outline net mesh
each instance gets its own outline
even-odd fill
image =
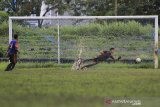
[[[154,34],[154,27],[152,21],[140,20],[99,20],[95,19],[89,20],[71,20],[59,20],[60,30],[59,28],[60,34],[60,57],[68,59],[76,59],[79,57],[86,59],[88,58],[92,58],[98,55],[100,50],[108,50],[113,47],[116,49],[115,55],[116,57],[121,56],[126,59],[134,59],[138,57],[144,59],[153,59]],[[21,54],[20,53],[20,58],[57,58],[58,43],[57,41],[58,37],[57,28],[58,20],[43,20],[43,23],[41,27],[38,27],[38,20],[34,20],[35,25],[32,20],[22,20],[20,21],[13,21],[13,31],[14,33],[18,32],[20,36],[19,37],[20,50]]]

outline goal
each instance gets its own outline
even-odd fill
[[[60,59],[75,59],[79,55],[79,50],[83,50],[81,57],[88,58],[93,57],[98,54],[97,52],[103,49],[108,49],[112,47],[117,48],[117,56],[120,55],[125,58],[132,59],[139,57],[143,59],[153,59],[154,63],[154,68],[158,68],[158,16],[154,15],[149,16],[67,16],[39,17],[35,16],[29,17],[28,16],[20,17],[15,16],[9,17],[9,43],[12,39],[12,34],[16,32],[20,32],[21,32],[20,36],[20,47],[22,51],[21,58],[33,58],[28,56],[33,56],[37,58],[46,58],[50,59],[54,58],[57,59],[58,64],[63,60]],[[40,21],[38,20],[44,21],[49,20],[49,23],[44,24],[40,27],[37,25],[31,26],[32,21]],[[27,32],[22,32],[20,31],[24,30]],[[13,30],[16,28],[17,30]]]

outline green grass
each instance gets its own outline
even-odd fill
[[[54,66],[50,66],[50,68],[46,68],[41,64],[38,66],[42,68],[34,68],[34,65],[30,68],[25,67],[22,63],[18,64],[13,72],[4,72],[3,70],[7,64],[5,63],[0,63],[0,101],[1,107],[61,107],[104,107],[104,101],[106,97],[131,97],[142,100],[142,107],[158,107],[158,103],[160,94],[160,70],[152,69],[153,68],[147,69],[143,69],[137,68],[137,69],[130,67],[127,68],[127,64],[100,64],[94,67],[79,72],[70,70],[71,65],[68,64],[60,65],[53,64]],[[150,99],[155,98],[154,102],[144,102],[146,97]],[[131,66],[136,66],[135,64]],[[120,107],[119,105],[115,107]],[[51,65],[51,63],[47,64]]]

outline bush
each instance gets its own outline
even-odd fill
[[[0,24],[3,22],[8,20],[8,14],[6,12],[2,11],[0,11]]]
[[[95,22],[95,23],[86,24],[77,26],[67,26],[61,27],[61,31],[60,29],[62,35],[66,35],[64,34],[70,35],[87,36],[93,36],[100,37],[98,36],[105,37],[132,37],[134,36],[139,37],[143,37],[145,38],[152,37],[150,36],[153,29],[154,28],[150,25],[149,24],[145,26],[135,21],[130,21],[128,22],[118,22],[106,23],[100,24]]]
[[[8,28],[9,30],[8,26],[8,23],[4,21],[4,23],[3,21],[0,25],[0,36],[3,35],[7,35],[8,33]]]
[[[8,15],[6,12],[2,11],[0,11],[0,37],[2,35],[6,35],[8,32],[8,25],[7,21],[9,16]]]
[[[5,54],[5,48],[1,46],[0,47],[0,57],[5,57],[6,52]]]

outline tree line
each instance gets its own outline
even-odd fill
[[[0,0],[0,10],[3,11],[5,10],[9,15],[20,16],[30,16],[31,14],[35,14],[36,16],[40,16],[42,1],[48,6],[45,11],[43,15],[44,17],[50,10],[54,10],[55,14],[57,12],[62,15],[66,11],[72,15],[80,16],[81,15],[101,16],[114,15],[160,15],[160,0]]]

